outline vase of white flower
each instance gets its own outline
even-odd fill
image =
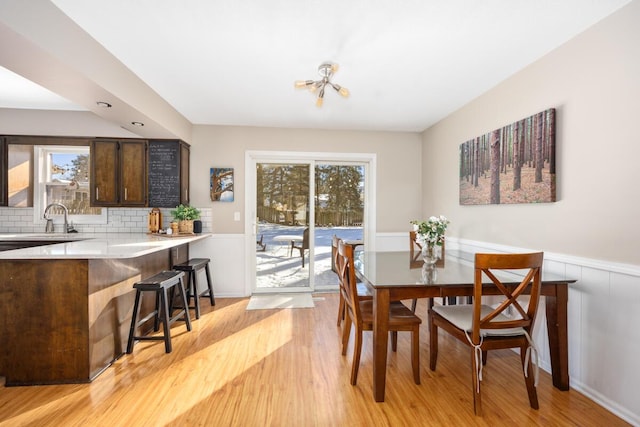
[[[444,240],[445,232],[449,223],[449,222],[445,216],[441,215],[437,217],[432,215],[427,221],[411,221],[412,224],[416,233],[416,241],[422,246],[422,253],[425,264],[430,265],[434,265],[438,259],[438,251],[436,246],[442,246]]]

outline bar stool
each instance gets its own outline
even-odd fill
[[[172,352],[170,330],[170,325],[180,318],[184,319],[188,331],[191,331],[191,325],[188,312],[184,307],[187,307],[186,294],[183,283],[183,279],[184,273],[176,271],[164,271],[142,281],[136,282],[133,286],[136,290],[136,294],[127,348],[127,353],[131,355],[135,341],[144,340],[164,340],[166,353]],[[148,291],[155,292],[156,296],[155,310],[140,320],[138,320],[142,293]],[[135,336],[136,329],[152,318],[154,318],[154,331],[158,332],[161,320],[163,324],[163,336]],[[176,286],[183,302],[183,307],[172,318],[173,307],[170,302],[174,299],[167,296],[167,290],[171,291],[172,297]]]
[[[210,300],[211,306],[215,306],[215,301],[209,266],[210,258],[195,258],[183,263],[172,266],[174,270],[185,272],[187,275],[187,302],[190,303],[191,298],[193,295],[195,301],[195,305],[187,308],[195,309],[196,319],[199,319],[200,315],[200,308],[199,297],[208,296]],[[208,289],[198,294],[197,279],[197,272],[205,268]]]

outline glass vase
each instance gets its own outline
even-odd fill
[[[422,267],[421,274],[422,283],[427,284],[432,284],[436,283],[437,279],[437,269],[434,264],[429,265],[425,263]]]
[[[422,247],[422,255],[424,263],[429,266],[433,266],[437,262],[438,258],[437,252],[434,244],[428,244]]]

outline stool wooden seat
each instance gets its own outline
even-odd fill
[[[194,299],[194,306],[189,306],[190,309],[195,309],[196,319],[199,319],[200,315],[200,308],[199,297],[209,297],[211,306],[215,306],[215,300],[209,266],[210,260],[209,258],[193,258],[183,263],[174,265],[173,270],[181,271],[187,274],[186,284],[187,296],[187,303],[189,304],[193,295]],[[207,281],[207,289],[200,293],[198,293],[197,279],[197,272],[203,269],[205,270]]]
[[[132,353],[133,347],[136,340],[164,340],[166,353],[170,353],[172,350],[170,332],[170,325],[181,318],[186,322],[187,331],[191,331],[191,325],[188,313],[187,306],[186,293],[183,282],[184,273],[177,271],[162,271],[162,272],[144,280],[135,283],[133,286],[136,292],[131,324],[127,348],[127,354]],[[155,310],[142,319],[138,320],[142,293],[149,291],[156,292],[156,297]],[[135,332],[137,328],[152,318],[154,318],[154,331],[158,332],[161,320],[163,324],[163,336],[136,336]],[[172,317],[173,308],[171,302],[173,299],[174,291],[176,287],[183,303],[182,308]],[[171,291],[171,297],[168,297],[167,291]]]

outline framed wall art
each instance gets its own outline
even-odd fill
[[[555,109],[551,108],[467,141],[460,145],[460,171],[459,199],[461,205],[539,203],[556,202],[555,122]]]
[[[233,168],[210,168],[210,196],[212,201],[230,202],[234,202],[234,172]]]

